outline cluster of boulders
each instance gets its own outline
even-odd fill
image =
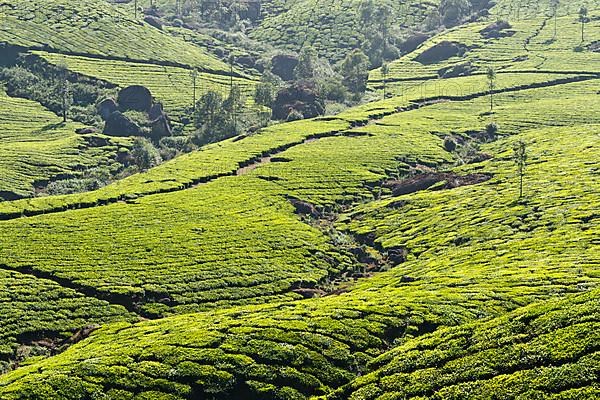
[[[313,118],[324,114],[325,110],[325,103],[319,94],[315,84],[310,82],[295,82],[295,83],[280,91],[277,95],[272,107],[273,119],[284,120],[289,119],[291,114],[296,112],[299,118]]]
[[[513,36],[517,31],[511,30],[512,26],[506,21],[496,21],[486,27],[480,31],[481,36],[487,39],[494,39]]]
[[[155,102],[149,89],[143,86],[135,85],[123,89],[119,92],[116,100],[111,98],[106,99],[99,103],[98,108],[98,113],[105,122],[103,133],[112,136],[145,136],[157,143],[162,137],[171,136],[172,132],[170,121],[161,104]],[[140,113],[148,119],[142,123],[138,120],[135,121],[126,114],[129,111],[135,111]]]

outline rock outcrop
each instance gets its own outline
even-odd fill
[[[98,106],[98,112],[105,122],[103,133],[112,136],[145,136],[157,143],[161,138],[173,135],[169,118],[165,112],[161,103],[155,103],[149,89],[143,86],[135,85],[123,89],[118,93],[117,101],[110,99],[103,100]],[[127,116],[128,111],[134,111],[146,114],[147,118],[145,122],[141,122],[139,117],[135,118],[136,122]]]

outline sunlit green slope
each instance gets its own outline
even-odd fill
[[[107,327],[60,355],[6,375],[0,380],[5,398],[21,398],[27,393],[44,393],[48,396],[82,398],[101,392],[113,398],[145,397],[192,398],[203,395],[221,398],[299,398],[326,393],[352,381],[372,359],[408,338],[447,326],[498,315],[526,304],[592,288],[598,283],[598,220],[592,212],[597,194],[597,126],[599,113],[580,110],[578,103],[596,100],[593,81],[499,95],[495,117],[504,134],[512,135],[481,148],[495,157],[490,161],[458,168],[456,173],[483,172],[493,177],[483,184],[438,192],[423,192],[364,205],[339,222],[337,227],[367,235],[374,228],[374,240],[382,245],[383,254],[392,246],[403,245],[408,249],[408,261],[347,288],[348,293],[307,300],[259,306],[232,307],[226,310],[170,317],[157,321]],[[222,179],[196,189],[181,192],[181,199],[192,208],[218,187],[232,198],[232,216],[242,215],[246,199],[235,206],[234,193],[247,190],[271,201],[303,188],[294,195],[301,199],[318,199],[324,189],[333,189],[342,176],[352,176],[377,155],[364,152],[370,142],[392,143],[396,134],[401,141],[405,131],[426,139],[431,132],[463,135],[483,128],[488,120],[486,96],[472,101],[447,102],[392,115],[376,123],[354,129],[374,136],[332,137],[294,147],[278,156],[289,161],[260,166],[243,177]],[[102,207],[100,220],[117,222],[110,211],[119,209],[121,217],[155,201],[164,205],[153,211],[154,223],[170,236],[195,228],[200,242],[212,231],[211,225],[187,219],[191,225],[183,230],[170,213],[162,226],[160,214],[174,208],[171,200],[163,195],[149,197],[136,204]],[[510,150],[516,136],[527,142],[530,156],[525,204],[516,203],[516,186]],[[84,210],[30,219],[54,231],[59,227],[73,237],[73,226],[82,224],[80,217],[95,215]],[[320,181],[305,180],[309,171],[322,167],[321,159],[336,160],[334,153],[353,162],[354,168],[336,168],[337,175],[320,171]],[[391,222],[396,212],[405,216],[407,225],[427,230],[414,235],[399,230],[388,240],[385,227],[405,226]],[[38,228],[17,220],[2,226],[9,238],[14,226],[37,237],[37,243],[50,243]],[[561,118],[547,118],[556,92],[563,97]],[[54,272],[82,283],[92,277],[67,268]],[[219,217],[219,229],[236,242],[232,222]],[[256,228],[252,246],[260,247],[270,237]],[[429,214],[439,210],[439,217],[422,212],[410,213],[411,205],[427,204]],[[157,241],[135,234],[140,245],[128,245],[130,249]],[[477,224],[474,216],[480,208],[490,222]],[[174,259],[164,247],[165,267]],[[568,204],[561,191],[571,190]],[[291,215],[291,209],[282,206],[281,213]],[[137,261],[151,260],[152,251]],[[117,262],[121,275],[128,269]],[[138,217],[140,226],[151,226]],[[570,179],[577,170],[579,181]],[[16,249],[10,257],[24,254]],[[332,198],[343,199],[343,191]],[[228,185],[237,181],[237,190]],[[231,246],[221,254],[230,254]]]
[[[40,2],[29,0],[18,0],[0,4],[0,16],[2,20],[0,27],[0,40],[10,45],[61,53],[92,56],[104,58],[159,63],[197,67],[203,71],[221,73],[228,71],[228,67],[223,63],[208,55],[199,48],[169,35],[140,21],[135,20],[104,0],[76,1],[51,0]]]
[[[284,2],[278,7],[271,7],[272,13],[267,15],[258,28],[249,33],[251,37],[260,40],[294,51],[298,51],[305,45],[313,46],[318,52],[320,56],[335,61],[342,59],[354,48],[358,47],[363,42],[364,36],[360,20],[360,8],[363,0],[302,0]],[[407,31],[419,26],[425,19],[428,13],[437,8],[438,1],[387,2],[395,12],[393,24],[395,28]]]
[[[456,328],[446,329],[419,339],[409,340],[371,362],[370,367],[375,371],[358,379],[331,399],[454,399],[495,398],[512,399],[516,398],[533,399],[595,399],[600,397],[600,387],[598,383],[600,372],[599,334],[600,330],[600,291],[596,290],[582,295],[571,295],[560,301],[550,301],[523,308],[507,315],[488,322],[470,324]]]
[[[120,143],[127,143],[122,139],[118,140],[99,135],[77,135],[74,130],[82,125],[69,122],[63,125],[62,119],[38,104],[28,100],[10,97],[0,88],[0,177],[0,200],[11,200],[15,198],[28,197],[34,194],[35,184],[43,183],[57,177],[79,175],[83,169],[99,166],[109,166],[116,163],[115,159]],[[90,144],[97,140],[102,144],[99,148]]]
[[[558,17],[555,36],[553,19],[540,17],[523,20],[509,19],[510,27],[499,31],[500,37],[486,37],[485,30],[493,21],[470,24],[443,32],[430,40],[413,52],[404,56],[390,64],[390,72],[386,79],[388,93],[401,95],[408,90],[417,90],[424,81],[446,77],[465,75],[472,75],[476,86],[482,90],[490,86],[485,74],[489,68],[493,68],[498,76],[497,80],[508,79],[517,81],[533,74],[599,73],[600,53],[589,50],[590,46],[598,37],[600,23],[597,17],[599,10],[589,10],[590,21],[585,27],[587,33],[581,42],[581,24],[576,13]],[[372,71],[370,78],[371,85],[379,90],[383,88],[384,78],[379,69]],[[442,48],[450,43],[453,49],[445,53]],[[443,92],[445,81],[441,80],[439,92]]]

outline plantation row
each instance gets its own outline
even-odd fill
[[[387,78],[391,81],[405,79],[431,79],[445,74],[460,73],[475,73],[484,74],[489,66],[500,72],[541,72],[548,73],[581,72],[597,73],[593,66],[600,62],[600,53],[587,50],[587,46],[595,40],[600,30],[600,23],[590,11],[590,22],[586,24],[587,34],[583,43],[581,41],[581,23],[573,16],[561,17],[557,19],[557,36],[554,38],[554,24],[546,19],[529,20],[521,22],[510,20],[511,27],[500,31],[503,37],[486,39],[481,33],[490,23],[477,23],[455,28],[437,35],[415,51],[404,56],[390,64],[390,72]],[[463,48],[457,55],[447,58],[440,53],[436,56],[422,56],[438,45],[445,42],[455,43],[456,48]],[[380,84],[383,78],[381,72],[378,68],[371,73],[370,79]]]
[[[580,295],[571,295],[562,300],[555,300],[520,309],[512,313],[485,323],[474,323],[455,328],[441,330],[430,336],[406,342],[372,361],[368,367],[375,371],[357,379],[331,399],[447,399],[486,398],[492,393],[500,398],[573,399],[591,399],[600,397],[598,378],[600,374],[600,354],[598,350],[600,326],[600,314],[599,289]]]
[[[94,140],[92,135],[79,136],[74,131],[80,125],[72,123],[63,124],[61,119],[35,102],[27,100],[9,97],[4,91],[0,89],[0,155],[0,200],[31,196],[34,192],[34,185],[39,182],[44,182],[61,176],[80,174],[83,169],[104,165],[110,166],[116,163],[115,158],[120,145],[128,143],[125,139],[112,139],[100,137],[107,144],[100,147],[85,147],[88,140]]]
[[[189,119],[194,100],[192,70],[184,68],[141,63],[89,58],[76,56],[66,56],[53,53],[33,52],[53,64],[66,64],[69,70],[79,74],[109,82],[123,88],[132,85],[142,85],[148,88],[156,99],[162,103],[169,114],[179,120],[184,116]],[[254,81],[247,79],[207,73],[199,73],[196,79],[196,100],[209,91],[216,91],[227,97],[232,82],[240,87],[245,96],[247,101],[251,101],[254,91]]]
[[[104,58],[142,61],[192,66],[206,72],[228,73],[229,69],[227,65],[202,51],[199,47],[189,44],[144,23],[136,21],[104,0],[77,0],[67,3],[57,0],[51,0],[40,3],[33,0],[18,0],[0,4],[0,40],[11,45],[62,53],[82,54]]]
[[[11,364],[10,360],[26,359],[37,356],[48,356],[49,349],[40,344],[36,345],[36,341],[55,340],[59,343],[69,338],[73,332],[85,326],[118,321],[133,321],[134,317],[121,306],[112,305],[94,298],[84,296],[71,289],[65,288],[54,282],[18,272],[0,269],[0,326],[0,374],[16,366]]]
[[[134,203],[113,205],[47,216],[22,219],[3,224],[0,233],[2,242],[15,241],[11,247],[2,251],[1,262],[17,270],[31,265],[37,271],[67,280],[87,289],[92,288],[98,297],[107,298],[114,302],[128,301],[128,307],[150,316],[175,311],[193,311],[235,304],[258,303],[297,298],[289,289],[304,282],[309,285],[347,266],[347,261],[337,255],[320,232],[302,223],[294,216],[291,205],[284,199],[268,196],[269,184],[255,179],[242,177],[222,179],[198,188],[172,194],[149,197]],[[31,253],[31,246],[39,250]]]
[[[0,393],[9,399],[42,393],[59,398],[76,398],[103,393],[109,398],[191,398],[202,396],[225,398],[302,398],[322,394],[352,381],[358,373],[374,372],[359,379],[346,388],[345,393],[356,391],[352,398],[397,398],[433,395],[435,391],[457,398],[473,398],[487,390],[513,390],[515,395],[538,389],[539,395],[568,390],[564,395],[593,395],[594,369],[597,345],[597,291],[519,310],[498,320],[439,331],[432,336],[410,339],[441,326],[457,325],[502,313],[558,294],[586,290],[598,284],[595,244],[599,227],[596,220],[568,219],[547,237],[539,229],[525,230],[507,243],[513,247],[511,253],[497,254],[499,266],[492,270],[486,266],[489,256],[469,243],[457,241],[447,257],[452,263],[437,262],[427,254],[359,283],[345,294],[285,304],[242,307],[208,313],[181,315],[135,325],[115,324],[101,329],[84,342],[59,355],[13,372],[0,379]],[[546,169],[530,171],[531,179],[555,179],[571,176],[556,165],[586,166],[595,159],[590,145],[596,142],[595,127],[574,127],[526,132],[531,154],[553,156]],[[478,193],[454,194],[465,190],[493,193],[492,188],[505,186],[509,161],[503,156],[514,139],[503,139],[489,147],[498,149],[498,159],[479,165],[485,172],[497,174],[492,181],[474,187],[438,192],[444,201],[432,203],[446,206],[465,219],[472,215],[473,209],[461,203]],[[506,202],[490,199],[502,220],[492,219],[491,231],[505,227],[518,207],[512,197]],[[549,186],[534,206],[561,210],[561,196],[551,196],[555,187]],[[445,226],[430,223],[428,236],[444,238]],[[593,196],[600,188],[595,180],[585,179],[585,196]],[[552,379],[554,375],[585,369],[587,373],[574,374],[572,380]],[[565,140],[549,150],[548,143],[559,131]],[[585,211],[587,206],[577,201],[569,210],[574,214]],[[569,245],[557,248],[557,237],[570,237]],[[429,193],[399,198],[408,204]],[[501,246],[508,237],[507,233],[493,244]],[[458,252],[469,253],[470,259],[455,257]],[[484,224],[473,227],[486,236]],[[429,368],[443,364],[438,374]],[[378,356],[395,344],[393,352]],[[523,251],[530,244],[536,251]],[[532,165],[541,165],[534,156]],[[565,146],[557,155],[552,151]],[[590,176],[597,167],[591,165]],[[506,379],[516,384],[507,386]]]
[[[507,20],[512,20],[535,19],[542,15],[550,16],[554,15],[554,8],[551,2],[547,1],[531,0],[497,0],[495,6],[490,10],[493,16]],[[569,15],[576,16],[582,6],[595,10],[600,8],[600,1],[596,0],[573,0],[569,1],[559,1],[556,7],[556,11],[559,16]]]

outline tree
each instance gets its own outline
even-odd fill
[[[318,56],[316,50],[310,46],[306,46],[301,49],[298,60],[298,63],[294,70],[294,74],[297,80],[310,80],[315,79],[318,60]]]
[[[469,0],[442,0],[439,7],[439,11],[442,17],[442,22],[447,26],[453,26],[460,22],[461,19],[468,15],[471,11],[471,4]]]
[[[524,141],[520,140],[513,145],[513,159],[517,167],[517,171],[519,178],[519,200],[521,200],[523,196],[523,181],[525,170],[527,158],[526,145]]]
[[[358,96],[365,92],[368,77],[369,65],[369,58],[359,49],[355,49],[346,56],[341,66],[341,71],[344,78],[344,85],[353,93]]]
[[[387,79],[388,75],[390,71],[389,66],[389,64],[384,62],[382,66],[381,67],[381,73],[383,77],[383,99],[386,99]]]
[[[140,171],[143,171],[149,169],[158,165],[162,162],[162,159],[159,152],[147,138],[138,137],[134,140],[131,152],[134,162]]]
[[[194,113],[196,110],[197,94],[196,89],[197,91],[197,85],[198,71],[195,67],[191,72],[192,83],[193,89],[193,104],[192,108]]]
[[[223,101],[222,105],[229,124],[229,129],[233,132],[226,133],[226,136],[234,136],[240,133],[241,129],[239,122],[241,122],[240,114],[242,114],[245,104],[245,100],[239,85],[235,84],[231,88],[231,89],[227,98]]]
[[[581,38],[582,44],[584,41],[584,33],[585,25],[588,21],[588,12],[587,8],[584,6],[580,8],[579,13],[579,20],[581,23]]]
[[[207,129],[211,129],[216,126],[220,122],[223,103],[223,99],[221,95],[214,91],[209,91],[201,97],[198,101],[195,108],[194,119],[196,128],[201,129],[205,128]]]
[[[397,54],[397,49],[393,46],[389,45],[389,31],[394,18],[394,9],[388,4],[379,2],[376,4],[371,0],[362,2],[359,11],[359,20],[365,40],[362,45],[362,48],[368,56],[372,66],[375,67],[381,66],[386,59],[390,59],[389,55],[393,49]]]
[[[488,81],[489,92],[490,98],[490,112],[493,112],[493,97],[495,86],[496,73],[493,67],[488,67],[487,70],[486,74]]]
[[[256,85],[255,89],[254,98],[255,103],[259,105],[271,108],[274,100],[275,94],[275,86],[269,82],[263,81]]]
[[[67,122],[68,111],[72,103],[72,97],[70,92],[68,76],[68,68],[65,62],[57,64],[58,74],[58,82],[57,86],[58,96],[60,97],[61,111],[63,122]]]
[[[557,18],[559,3],[560,5],[560,0],[550,0],[550,6],[552,10],[554,19],[554,34],[553,38],[556,39],[557,35]]]

